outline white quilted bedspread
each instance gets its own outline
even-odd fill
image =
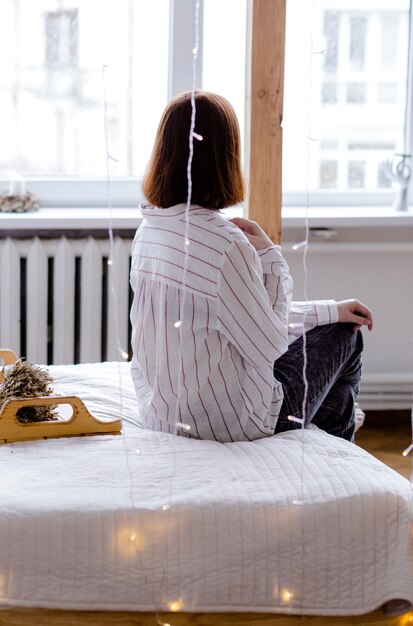
[[[259,611],[316,614],[356,614],[370,611],[391,599],[400,598],[413,602],[413,506],[410,483],[357,446],[318,431],[298,431],[250,443],[219,444],[146,431],[131,423],[138,416],[127,364],[50,367],[59,393],[80,395],[96,416],[125,417],[123,435],[42,440],[0,446],[0,605],[78,609],[153,610],[170,607],[188,611]]]

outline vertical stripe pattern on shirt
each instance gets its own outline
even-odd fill
[[[280,249],[275,246],[257,253],[242,232],[216,212],[194,206],[190,208],[186,233],[185,204],[164,209],[147,206],[142,208],[144,219],[135,236],[132,253],[131,284],[135,295],[131,309],[133,358],[132,371],[142,421],[148,428],[174,433],[176,420],[190,425],[190,436],[224,442],[255,439],[273,434],[282,400],[282,387],[273,377],[273,362],[288,349],[288,313],[292,287],[292,282]],[[188,249],[183,248],[186,235],[189,241]]]

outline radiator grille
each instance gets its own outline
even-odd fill
[[[131,333],[129,319],[131,296],[129,282],[131,239],[116,237],[114,241],[113,265],[108,267],[109,241],[94,238],[70,239],[63,237],[52,239],[35,238],[24,240],[7,238],[0,241],[0,346],[11,348],[18,354],[36,363],[63,364],[121,359],[118,347],[117,326],[122,349],[130,354],[130,343]],[[116,301],[110,296],[109,282],[111,272]]]

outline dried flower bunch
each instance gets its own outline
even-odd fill
[[[7,193],[5,194],[0,194],[0,213],[7,212],[16,213],[20,213],[38,209],[39,207],[39,199],[29,192],[21,196],[19,195],[11,195]]]
[[[0,386],[0,409],[6,400],[46,396],[50,396],[53,392],[50,386],[53,380],[46,371],[35,365],[29,362],[18,360],[13,366],[6,369],[3,382]],[[17,413],[18,420],[23,423],[32,422],[51,421],[56,419],[55,407],[51,406],[22,407]]]

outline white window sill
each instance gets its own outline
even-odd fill
[[[0,213],[0,231],[7,230],[59,230],[93,230],[108,229],[111,222],[111,211],[107,208],[42,208],[38,210],[20,214],[12,213]],[[136,229],[142,218],[140,211],[136,208],[113,208],[112,213],[112,225],[114,229]]]
[[[331,208],[321,207],[311,207],[308,211],[309,226],[312,228],[332,228],[343,227],[352,228],[365,227],[369,228],[374,227],[382,227],[413,226],[413,206],[407,212],[395,211],[390,208],[381,207],[377,208],[355,207],[335,207]],[[284,228],[301,228],[305,222],[306,214],[306,209],[302,207],[293,208],[289,207],[282,210],[282,223]]]
[[[4,231],[69,230],[101,230],[109,228],[111,221],[114,229],[135,230],[138,226],[142,218],[139,208],[114,208],[111,213],[108,208],[42,208],[37,211],[28,212],[23,214],[5,213],[0,213],[0,232]],[[309,227],[314,228],[330,228],[345,227],[349,228],[392,227],[413,227],[413,207],[405,212],[397,212],[391,209],[383,208],[345,207],[327,208],[323,207],[317,208],[313,207],[308,210]],[[306,209],[289,207],[283,209],[283,229],[302,228],[305,222]],[[224,211],[225,215],[231,217],[242,215],[241,206]]]

